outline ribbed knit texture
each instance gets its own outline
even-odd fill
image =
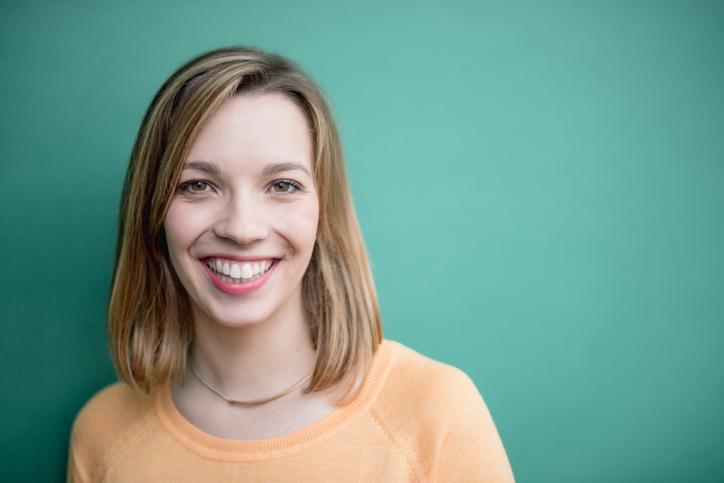
[[[515,482],[504,447],[485,402],[471,378],[460,369],[424,356],[399,342],[385,339],[379,348],[360,392],[355,398],[312,424],[284,436],[258,440],[229,440],[205,433],[186,420],[173,403],[169,384],[157,388],[148,396],[137,395],[126,383],[118,382],[101,389],[81,408],[74,421],[71,433],[67,477],[68,482],[207,482],[236,481],[321,482]]]

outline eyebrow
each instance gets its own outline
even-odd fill
[[[281,162],[283,163],[268,164],[262,171],[262,175],[266,176],[277,173],[286,171],[299,170],[304,171],[311,179],[311,175],[308,169],[303,164],[292,162]],[[184,170],[189,169],[193,169],[205,172],[215,176],[219,176],[220,172],[219,168],[215,163],[206,161],[190,161],[184,164]]]

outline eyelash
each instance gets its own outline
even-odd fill
[[[198,195],[205,194],[205,192],[198,192],[188,191],[187,188],[193,184],[200,182],[204,183],[209,186],[213,185],[209,181],[201,179],[192,179],[194,180],[189,180],[180,184],[177,191],[193,195]],[[294,188],[295,191],[284,193],[277,193],[283,195],[288,195],[297,192],[303,192],[304,190],[300,184],[292,180],[288,179],[279,179],[273,181],[269,186],[274,186],[280,183],[286,184]]]

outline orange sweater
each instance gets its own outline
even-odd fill
[[[485,403],[473,381],[460,369],[426,357],[397,341],[383,339],[361,391],[353,400],[308,426],[284,436],[258,440],[233,440],[216,437],[197,428],[184,418],[174,405],[168,384],[153,390],[149,396],[138,395],[126,383],[116,382],[99,391],[81,408],[74,421],[71,433],[67,477],[69,482],[110,482],[143,481],[155,482],[228,481],[393,482],[426,481],[514,482],[513,474],[501,440]]]

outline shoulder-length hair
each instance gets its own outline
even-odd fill
[[[317,357],[312,377],[304,392],[340,389],[345,402],[354,397],[357,378],[366,374],[382,337],[380,310],[368,258],[348,186],[339,135],[330,109],[320,88],[293,62],[279,55],[247,47],[237,46],[209,51],[190,60],[170,76],[157,92],[145,114],[133,147],[122,191],[115,262],[108,306],[108,342],[113,364],[120,378],[135,390],[148,394],[154,387],[181,380],[185,370],[188,344],[193,340],[193,320],[189,296],[172,267],[163,228],[164,220],[190,147],[201,125],[228,97],[247,92],[276,92],[285,94],[302,108],[312,127],[314,158],[313,172],[319,199],[319,221],[316,241],[309,265],[302,279],[303,303],[312,316],[310,330]]]

